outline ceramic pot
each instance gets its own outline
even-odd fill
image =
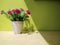
[[[23,26],[23,21],[12,21],[13,29],[14,33],[16,34],[20,34],[22,30]]]

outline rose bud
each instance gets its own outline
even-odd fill
[[[27,10],[26,13],[29,14],[30,14],[30,10]]]
[[[25,14],[28,19],[29,17],[29,15],[27,14]]]
[[[8,14],[11,15],[12,13],[12,11],[8,11]]]
[[[3,9],[0,13],[1,14],[5,13],[4,12]]]
[[[25,11],[21,8],[20,9],[21,11]]]

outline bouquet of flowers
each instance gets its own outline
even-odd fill
[[[30,11],[30,10],[23,11],[25,10],[21,8],[20,9],[16,8],[15,9],[9,10],[6,12],[4,10],[0,11],[0,14],[5,14],[6,17],[12,21],[24,21],[26,25],[26,27],[23,27],[25,28],[21,31],[23,32],[26,33],[24,32],[29,32],[34,31],[33,28],[34,28],[32,24],[30,24],[29,15],[31,14]]]
[[[16,8],[16,9],[9,10],[6,12],[2,10],[1,13],[1,14],[5,14],[7,18],[8,18],[13,21],[23,21],[29,18],[30,12],[30,10],[23,11],[25,10],[21,8],[20,9]]]

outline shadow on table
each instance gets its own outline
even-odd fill
[[[39,32],[48,43],[50,45],[60,45],[60,31],[39,31]]]

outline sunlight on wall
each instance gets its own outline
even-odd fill
[[[3,31],[9,30],[7,31],[12,30],[11,25],[12,27],[11,23],[12,22],[3,15],[0,15],[0,31],[4,30]]]

